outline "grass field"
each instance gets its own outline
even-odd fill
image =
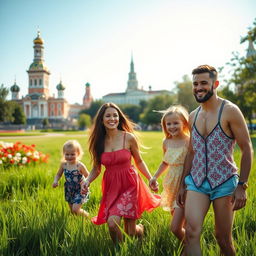
[[[76,217],[71,215],[67,204],[64,200],[63,177],[58,188],[53,189],[51,185],[59,165],[61,147],[67,139],[77,139],[85,150],[83,161],[90,170],[91,166],[89,155],[87,151],[87,136],[76,135],[76,133],[68,133],[63,136],[53,137],[44,136],[40,137],[22,137],[18,140],[25,144],[36,144],[37,149],[50,155],[48,164],[42,164],[38,166],[20,169],[0,170],[0,255],[8,256],[15,255],[90,255],[118,255],[122,256],[151,255],[179,255],[180,249],[178,241],[169,231],[170,214],[158,208],[151,213],[144,213],[140,221],[145,227],[146,233],[142,243],[128,237],[118,251],[115,250],[110,239],[106,225],[97,226],[82,217]],[[249,182],[247,207],[236,212],[233,234],[238,256],[249,256],[256,255],[256,194],[254,189],[256,169],[254,163]],[[162,159],[161,143],[163,136],[161,132],[140,132],[140,139],[147,148],[143,149],[143,157],[152,174],[156,170]],[[212,256],[219,255],[219,250],[213,235],[213,212],[211,208],[205,220],[201,243],[204,254]],[[96,216],[101,196],[101,175],[91,184],[91,196],[89,201],[84,207],[92,216]],[[235,150],[235,158],[238,165],[240,155],[239,150]],[[255,152],[256,150],[256,138],[252,138]],[[7,138],[9,142],[14,142],[18,139]],[[1,140],[7,141],[2,136]]]

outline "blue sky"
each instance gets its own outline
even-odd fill
[[[208,64],[218,67],[224,66],[231,59],[233,51],[238,51],[241,55],[245,54],[248,44],[240,44],[240,38],[245,35],[256,17],[256,0],[217,0],[213,1],[201,0],[100,0],[46,0],[42,1],[34,0],[0,0],[0,83],[9,88],[14,82],[14,78],[21,89],[21,95],[26,95],[28,88],[28,76],[26,71],[33,60],[33,40],[36,36],[38,27],[44,41],[45,53],[44,51],[45,62],[51,72],[50,81],[51,94],[56,94],[56,86],[61,78],[66,88],[65,95],[70,103],[82,102],[86,82],[90,82],[93,96],[97,99],[110,92],[124,92],[126,88],[132,51],[139,85],[146,90],[150,84],[154,90],[163,89],[173,90],[175,81],[181,81],[184,74],[190,75],[192,69],[201,64]]]

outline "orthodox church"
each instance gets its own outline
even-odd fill
[[[139,90],[138,82],[135,71],[134,72],[134,67],[133,56],[131,59],[130,67],[130,71],[128,74],[128,78],[127,87],[125,92],[117,93],[111,93],[104,96],[103,97],[103,101],[106,102],[112,102],[118,104],[130,104],[139,105],[140,101],[144,100],[147,101],[152,98],[156,96],[164,94],[169,94],[170,96],[173,92],[166,90],[152,90],[152,86],[149,86],[148,90],[140,89]]]
[[[92,101],[93,100],[90,89],[90,84],[86,82],[85,89],[85,94],[83,98],[83,104],[69,104],[64,95],[65,87],[61,80],[56,87],[57,91],[57,97],[50,95],[49,88],[49,82],[50,72],[45,63],[44,58],[44,42],[40,35],[39,31],[33,42],[34,44],[34,60],[27,71],[28,75],[28,94],[20,99],[19,94],[20,89],[16,82],[10,88],[12,100],[16,101],[22,105],[27,120],[27,124],[32,125],[38,125],[42,124],[43,119],[48,119],[49,123],[56,125],[64,123],[78,116],[78,112],[83,109],[89,108]]]

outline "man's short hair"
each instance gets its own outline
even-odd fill
[[[218,73],[216,69],[213,67],[209,65],[201,65],[196,68],[192,70],[192,75],[204,73],[209,73],[209,77],[215,81],[217,80]]]

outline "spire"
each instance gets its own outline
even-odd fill
[[[133,55],[131,56],[130,71],[128,75],[128,79],[126,92],[127,91],[131,91],[138,90],[138,82],[136,77],[136,73],[134,72],[134,68]]]
[[[246,57],[249,58],[255,56],[256,58],[256,51],[254,47],[252,39],[251,32],[248,32],[248,37],[249,45],[247,50],[247,54]]]
[[[134,73],[134,68],[133,57],[133,53],[131,53],[131,57],[130,70],[131,73]]]

